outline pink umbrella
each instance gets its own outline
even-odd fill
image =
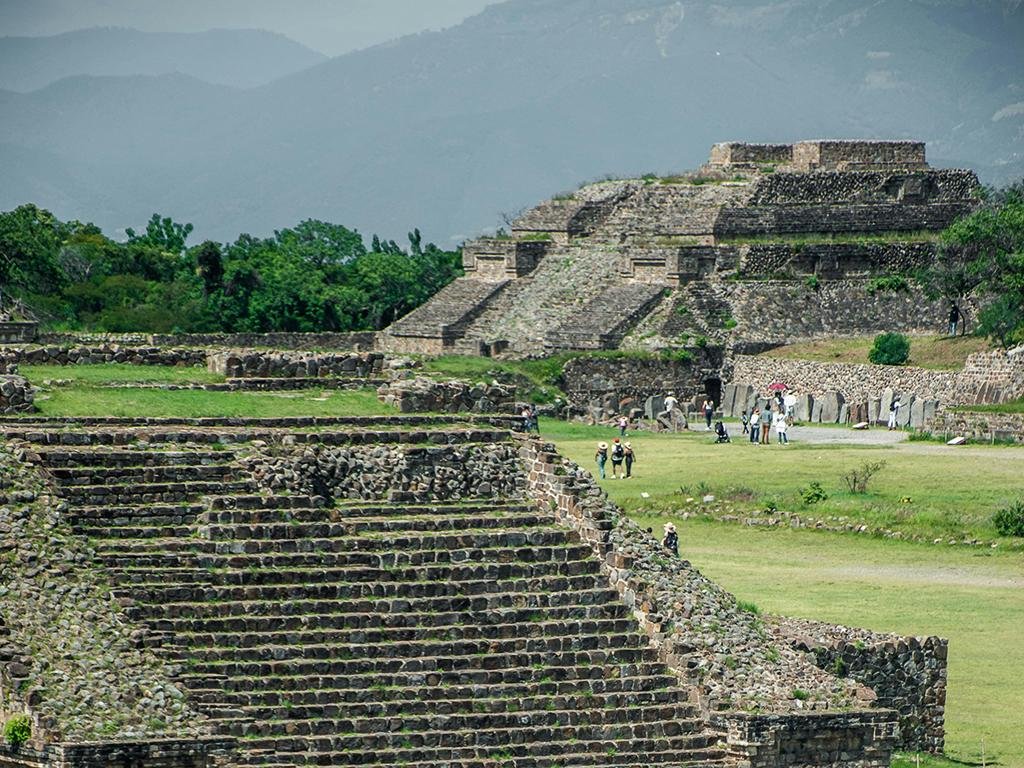
[[[774,382],[768,387],[768,391],[772,392],[779,391],[783,391],[788,388],[786,384],[779,382]]]

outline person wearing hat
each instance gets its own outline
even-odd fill
[[[608,458],[608,444],[605,442],[598,442],[597,451],[595,455],[595,459],[597,463],[599,472],[599,476],[602,480],[606,478],[605,466]]]
[[[611,448],[612,475],[613,479],[623,479],[623,472],[622,468],[625,456],[625,449],[620,439],[616,437],[613,441]]]
[[[678,536],[676,529],[673,523],[669,522],[664,525],[664,536],[662,542],[663,547],[674,555],[678,557]]]
[[[635,460],[635,454],[630,442],[625,442],[624,448],[625,477],[630,479],[631,475],[632,466]]]

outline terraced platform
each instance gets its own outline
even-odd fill
[[[398,502],[267,493],[246,469],[253,440],[354,442],[338,425],[313,433],[261,424],[200,426],[169,420],[154,427],[93,425],[57,430],[44,420],[34,424],[5,425],[7,433],[50,478],[70,507],[64,516],[76,535],[89,539],[128,618],[147,630],[147,644],[173,665],[192,705],[209,716],[215,734],[237,739],[233,764],[269,766],[545,766],[726,765],[721,733],[711,728],[608,582],[590,545],[524,496]],[[487,423],[468,430],[454,419],[425,430],[375,432],[375,442],[444,450],[509,439]]]

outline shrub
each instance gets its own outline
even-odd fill
[[[879,461],[875,462],[865,461],[861,467],[851,470],[841,477],[846,483],[851,493],[858,494],[863,494],[867,492],[868,483],[874,475],[886,466],[886,461]]]
[[[900,275],[885,275],[876,277],[869,281],[867,288],[867,292],[872,295],[878,292],[909,292],[910,288],[909,284],[906,278]]]
[[[14,715],[5,722],[4,729],[4,740],[13,747],[17,747],[25,743],[31,737],[31,724],[29,718],[25,715]]]
[[[910,350],[910,341],[907,336],[899,333],[884,333],[876,336],[872,347],[868,355],[870,362],[875,364],[890,365],[900,365],[906,363],[909,358]]]
[[[1019,500],[1000,510],[993,517],[993,522],[998,533],[1004,536],[1017,536],[1024,537],[1024,500]]]
[[[758,606],[754,603],[750,601],[737,600],[737,606],[739,610],[756,615],[759,615],[761,612]]]
[[[820,281],[818,275],[812,274],[806,277],[804,281],[805,286],[811,290],[818,290],[820,286]]]
[[[828,495],[818,481],[812,481],[808,487],[799,489],[800,494],[804,505],[812,505],[828,499]]]

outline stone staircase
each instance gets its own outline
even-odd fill
[[[438,766],[453,768],[586,766],[725,765],[719,733],[710,730],[608,582],[592,549],[546,511],[515,497],[448,502],[348,500],[329,505],[322,497],[259,494],[239,461],[245,442],[193,441],[198,427],[187,427],[188,441],[168,426],[159,436],[111,446],[95,431],[70,446],[56,444],[45,431],[27,451],[49,474],[70,506],[66,517],[76,533],[89,538],[129,618],[148,629],[148,643],[180,668],[179,678],[194,705],[212,717],[219,733],[237,737],[239,765]],[[442,429],[417,433],[426,444],[449,443]]]
[[[390,345],[403,352],[428,351],[440,352],[454,340],[464,335],[464,328],[480,313],[490,300],[506,286],[508,281],[487,281],[468,278],[459,278],[444,288],[430,301],[414,310],[390,326],[387,333],[390,338]],[[418,347],[432,342],[433,346]]]
[[[545,345],[554,350],[577,349],[612,349],[617,347],[640,319],[646,316],[667,291],[664,285],[641,283],[623,283],[608,287],[576,314],[572,316],[545,337]]]
[[[675,291],[673,305],[659,334],[666,339],[678,338],[682,336],[703,336],[711,340],[719,340],[729,333],[725,323],[732,317],[732,309],[726,293],[712,281],[708,280],[695,285],[680,288]]]

